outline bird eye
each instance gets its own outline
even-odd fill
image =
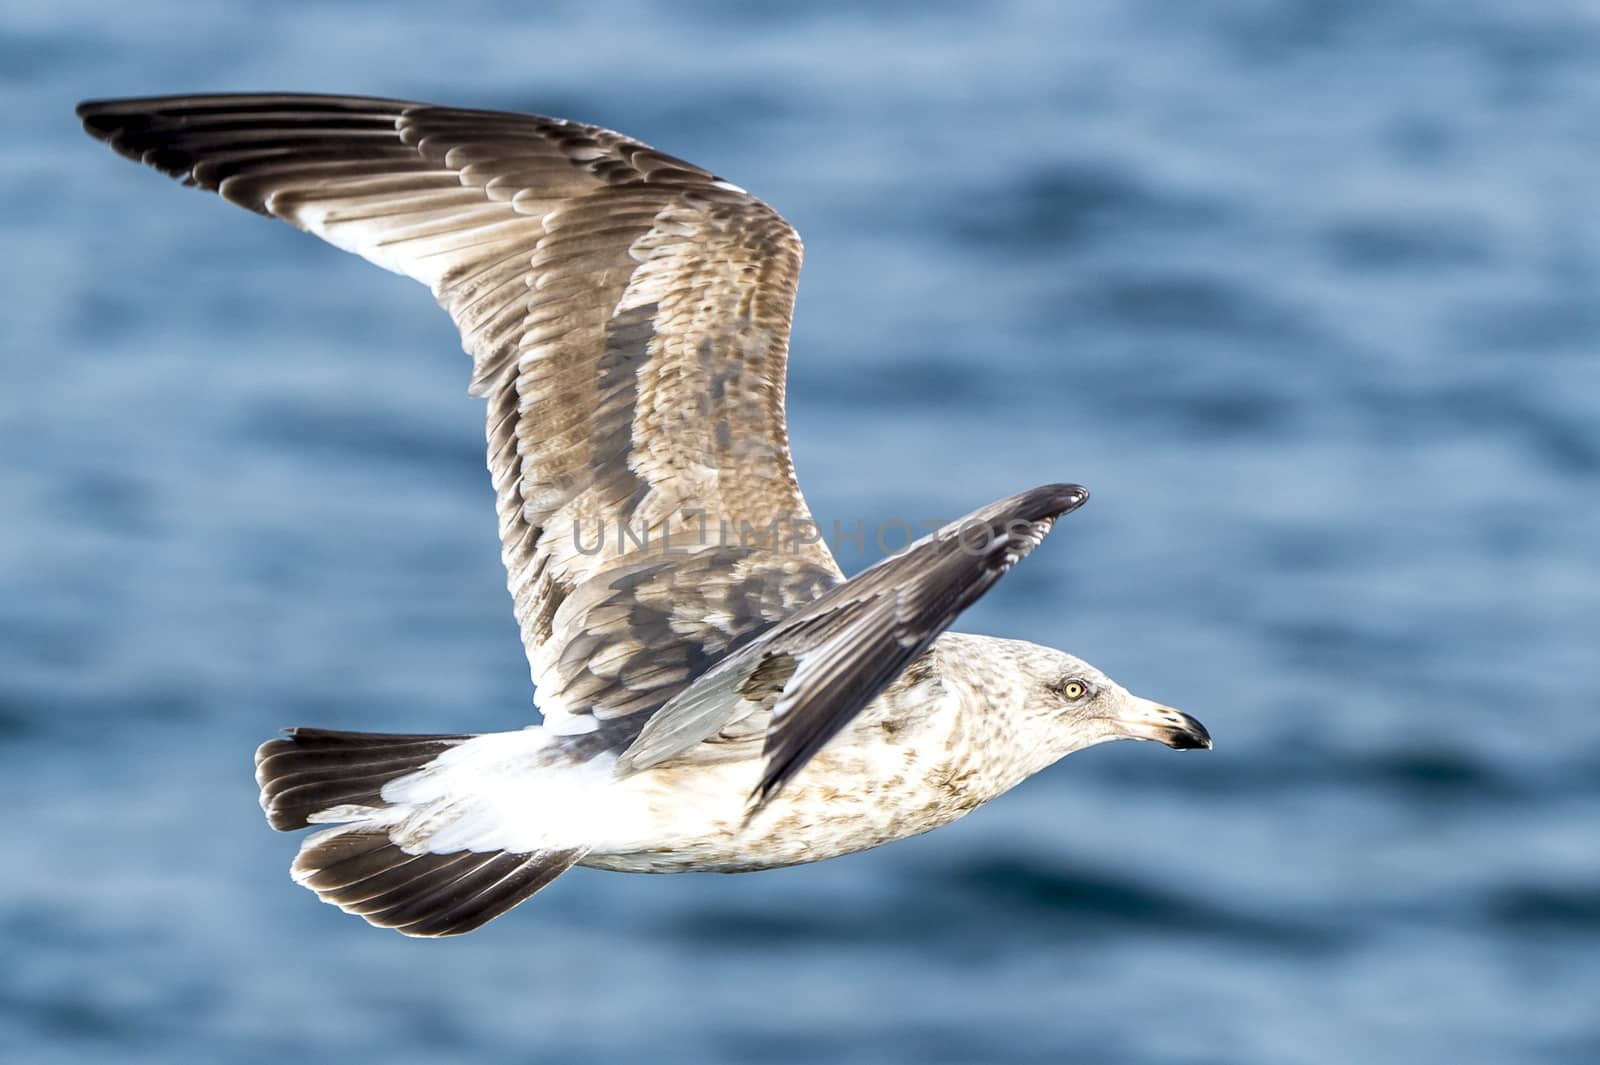
[[[1079,680],[1074,679],[1067,681],[1060,686],[1059,690],[1063,696],[1070,700],[1077,700],[1082,698],[1086,695],[1088,690],[1086,684]]]

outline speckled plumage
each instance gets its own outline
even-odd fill
[[[624,871],[751,870],[831,857],[945,825],[1072,750],[1125,735],[1196,747],[1210,742],[1194,719],[1133,696],[1076,658],[1035,645],[946,633],[949,624],[1088,497],[1078,485],[1046,485],[991,503],[847,581],[818,534],[795,477],[784,418],[784,371],[802,244],[788,222],[743,189],[614,132],[562,120],[361,97],[250,94],[91,102],[78,108],[87,131],[123,154],[427,284],[456,323],[473,362],[470,392],[487,400],[488,468],[496,491],[502,554],[544,724],[510,733],[422,736],[295,730],[257,752],[263,806],[276,829],[332,824],[304,841],[292,874],[326,901],[411,935],[458,935],[496,917],[577,863]]]

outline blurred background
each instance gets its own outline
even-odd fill
[[[1432,0],[1005,3],[743,4],[136,3],[9,6],[0,27],[6,146],[0,168],[0,795],[0,1056],[10,1062],[918,1062],[1451,1063],[1600,1061],[1600,228],[1600,9],[1591,3]],[[1217,739],[1208,755],[1126,743],[1078,754],[947,830],[842,860],[755,876],[631,877],[577,870],[489,929],[456,941],[410,941],[323,906],[285,876],[297,840],[266,829],[249,769],[253,746],[288,724],[415,732],[504,729],[531,720],[531,694],[500,567],[478,404],[452,326],[420,287],[123,161],[82,135],[70,109],[83,97],[252,88],[358,92],[563,115],[615,128],[715,170],[773,203],[807,239],[789,390],[793,450],[812,508],[824,520],[947,518],[1027,485],[1071,478],[1095,498],[963,619],[962,628],[1059,645],[1204,720]]]

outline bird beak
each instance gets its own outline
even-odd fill
[[[1211,749],[1212,742],[1209,732],[1199,721],[1189,715],[1167,706],[1134,696],[1130,707],[1118,715],[1119,723],[1126,737],[1143,740],[1154,740],[1174,749]]]

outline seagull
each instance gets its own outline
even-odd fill
[[[87,132],[121,154],[428,285],[458,327],[472,366],[470,393],[487,400],[487,447],[505,568],[543,722],[504,732],[412,735],[292,728],[256,752],[261,804],[273,829],[321,828],[303,840],[290,875],[325,901],[406,936],[465,934],[517,905],[575,865],[627,872],[753,871],[829,859],[950,824],[1068,754],[1116,738],[1154,740],[1176,749],[1210,748],[1210,735],[1194,717],[1138,696],[1073,655],[1031,643],[946,631],[955,619],[1089,496],[1078,484],[1047,484],[983,506],[847,579],[826,545],[797,484],[785,426],[785,364],[802,247],[797,232],[767,204],[714,174],[612,131],[561,119],[376,98],[293,94],[235,94],[90,101],[76,109]]]

